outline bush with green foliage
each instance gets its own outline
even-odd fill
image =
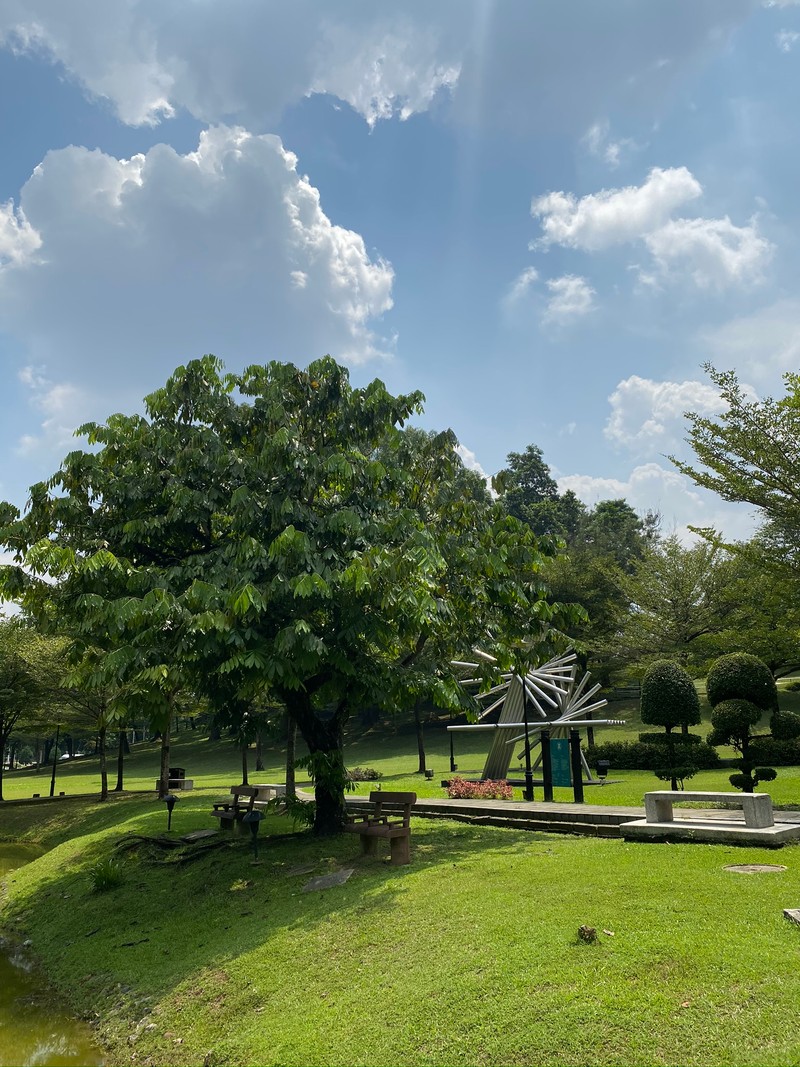
[[[678,753],[672,731],[679,726],[685,728],[700,722],[700,710],[699,699],[694,683],[689,675],[680,665],[663,659],[652,664],[645,673],[641,687],[641,719],[644,724],[663,726],[665,730],[664,741],[661,746],[662,758],[660,765],[654,768],[657,777],[670,783],[673,790],[678,788],[678,782],[693,776],[697,769],[686,746]]]
[[[775,741],[784,742],[800,738],[800,715],[789,711],[776,710],[771,717],[770,722],[770,731]]]
[[[721,703],[732,699],[748,701],[760,709],[765,710],[777,708],[777,687],[769,667],[756,656],[746,653],[734,653],[718,658],[712,666],[707,678],[707,696],[709,704],[714,707]]]
[[[382,778],[382,772],[374,768],[368,767],[356,767],[348,770],[348,776],[351,781],[373,781]]]
[[[622,741],[614,741],[588,747],[587,759],[591,766],[595,766],[598,759],[609,760],[613,769],[620,770],[647,770],[656,772],[664,766],[664,743],[649,743]],[[681,759],[684,739],[683,735],[675,735],[676,766],[691,763],[698,770],[718,769],[721,761],[716,749],[704,742],[690,742],[686,747],[691,749],[691,760]]]
[[[772,766],[800,766],[800,738],[795,738],[788,740],[779,740],[774,737],[759,736],[751,738],[750,751],[752,758],[760,764]]]
[[[91,890],[96,893],[105,892],[121,886],[125,881],[122,869],[118,861],[112,858],[108,857],[95,864],[89,871],[89,875]]]

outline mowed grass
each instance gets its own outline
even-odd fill
[[[443,725],[429,726],[425,732],[427,764],[435,773],[431,781],[416,772],[418,764],[415,733],[408,723],[386,724],[360,734],[354,729],[346,743],[345,757],[348,767],[369,766],[381,772],[381,787],[415,791],[419,797],[443,797],[447,795],[440,782],[450,777],[449,737]],[[220,797],[241,778],[241,756],[229,740],[212,742],[192,731],[183,731],[172,741],[171,765],[185,767],[197,790]],[[641,806],[645,791],[666,787],[649,771],[617,771],[612,767],[609,784],[585,788],[586,804]],[[94,757],[58,763],[56,792],[65,791],[68,795],[97,794],[100,789],[99,763]],[[152,792],[159,769],[159,743],[137,744],[125,762],[125,789]],[[458,732],[454,741],[458,775],[480,777],[490,742],[490,734]],[[30,798],[34,792],[46,797],[50,791],[50,767],[6,772],[3,789],[6,799]],[[776,805],[800,807],[800,768],[779,768],[777,781],[765,784]],[[638,717],[638,704],[632,701],[611,704],[610,716],[628,719],[626,727],[597,729],[597,739],[635,739],[642,726]],[[256,772],[254,750],[250,750],[250,782],[284,782],[285,778],[285,752],[278,744],[264,748],[265,770]],[[698,773],[691,781],[691,789],[730,790],[730,768]],[[517,760],[523,746],[515,745],[509,775],[521,778],[523,765]],[[789,710],[800,704],[800,694],[781,694],[781,705]],[[555,789],[556,802],[572,802],[571,789]],[[314,788],[304,772],[298,771],[297,786],[307,790]],[[357,784],[356,792],[363,795],[376,787],[375,781]],[[704,735],[708,728],[709,709],[705,705],[703,725],[695,730]],[[116,781],[116,762],[109,760],[110,786]],[[0,807],[0,837],[6,836],[4,812]],[[542,790],[535,789],[535,798],[542,800]],[[514,790],[516,799],[522,799],[521,789]]]
[[[164,830],[164,810],[148,797],[127,797],[101,805],[78,800],[61,804],[8,806],[2,816],[15,837],[50,847],[49,853],[9,877],[3,919],[18,937],[30,937],[47,974],[77,1011],[95,1020],[110,1064],[231,1064],[799,1064],[797,1005],[800,1000],[800,929],[783,919],[782,908],[800,906],[800,848],[770,852],[721,846],[631,844],[414,819],[412,866],[393,868],[380,859],[361,859],[355,837],[326,840],[286,836],[293,828],[280,818],[264,822],[261,866],[252,866],[245,837],[199,857],[145,847],[120,854],[125,884],[102,895],[90,892],[89,869],[129,833],[154,835]],[[207,824],[208,798],[186,795],[178,808],[180,831]],[[303,894],[306,879],[343,866],[355,868],[344,887]],[[743,876],[726,872],[724,864],[766,861],[786,864],[784,873]],[[587,945],[576,936],[583,923],[597,928],[599,942]]]

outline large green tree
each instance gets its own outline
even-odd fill
[[[392,397],[379,380],[355,390],[345,370],[327,357],[302,370],[278,362],[225,375],[217,359],[206,357],[177,370],[165,386],[147,397],[145,415],[119,416],[82,428],[91,448],[70,453],[50,482],[32,487],[30,511],[21,518],[8,506],[0,538],[18,558],[1,576],[5,596],[21,596],[33,614],[68,623],[88,644],[107,634],[107,654],[93,667],[96,684],[118,684],[166,731],[177,694],[188,681],[221,680],[206,695],[243,707],[268,692],[284,704],[307,744],[316,793],[316,831],[338,830],[344,813],[343,728],[350,714],[366,705],[403,700],[424,685],[444,705],[462,698],[445,656],[460,642],[480,641],[507,664],[513,655],[536,660],[552,648],[559,609],[548,602],[542,578],[543,553],[533,533],[477,492],[446,491],[447,509],[434,509],[437,487],[420,495],[420,465],[405,446],[401,427],[421,407],[421,394]],[[459,468],[451,435],[436,435],[424,459],[440,486]],[[431,660],[413,674],[424,650]]]

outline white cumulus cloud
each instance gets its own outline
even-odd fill
[[[756,283],[763,277],[764,270],[772,257],[773,247],[769,241],[759,235],[755,223],[740,228],[726,217],[719,219],[674,219],[645,236],[645,242],[661,275],[665,277],[688,274],[699,288],[723,290],[732,285],[744,285]]]
[[[785,53],[789,53],[800,39],[800,35],[797,31],[785,30],[781,30],[776,35],[776,42],[779,50]]]
[[[573,275],[566,275],[546,281],[547,287],[550,294],[543,316],[543,322],[563,325],[592,311],[595,307],[594,299],[595,291],[584,278]]]
[[[721,408],[719,393],[714,387],[706,383],[690,380],[680,382],[666,381],[657,382],[634,375],[619,382],[609,399],[611,413],[604,429],[605,436],[614,443],[636,448],[639,452],[672,448],[676,442],[685,436],[684,412],[692,410],[705,415],[717,413]]]
[[[700,184],[686,167],[665,169],[653,168],[642,185],[603,190],[578,199],[574,194],[562,191],[551,192],[532,200],[531,215],[540,220],[542,234],[530,244],[532,249],[546,249],[553,244],[593,254],[619,245],[642,243],[653,257],[649,268],[637,267],[640,284],[657,288],[661,282],[679,282],[689,277],[699,289],[723,290],[732,286],[746,286],[760,283],[774,250],[772,244],[759,233],[755,219],[745,226],[737,226],[728,218],[676,218],[672,215],[704,193]]]
[[[533,217],[541,220],[542,235],[534,245],[543,248],[553,244],[589,251],[598,251],[614,245],[632,242],[655,230],[669,219],[673,211],[702,194],[702,187],[686,167],[663,169],[657,167],[652,169],[643,185],[605,190],[578,199],[571,192],[551,192],[533,200],[531,210]]]
[[[721,367],[734,369],[770,389],[780,389],[780,376],[787,371],[796,371],[800,365],[800,298],[784,298],[765,306],[750,314],[735,317],[721,326],[700,332],[697,340],[703,354]]]
[[[33,261],[8,261],[0,273],[0,308],[6,329],[28,350],[30,363],[47,365],[56,378],[79,370],[87,381],[100,372],[115,381],[150,389],[177,363],[212,350],[230,363],[278,358],[304,363],[326,352],[354,363],[383,353],[385,346],[373,328],[392,304],[393,271],[387,262],[369,255],[360,234],[334,224],[322,209],[319,193],[296,169],[296,158],[274,135],[255,136],[240,128],[216,127],[202,133],[197,150],[183,156],[164,144],[126,161],[75,146],[49,153],[21,191],[20,208],[41,244]]]
[[[560,492],[571,490],[588,506],[593,506],[601,500],[623,498],[640,514],[656,510],[662,517],[661,529],[664,534],[676,533],[687,544],[695,539],[688,526],[722,528],[730,539],[746,539],[753,535],[756,523],[751,509],[744,505],[731,504],[711,493],[696,486],[686,477],[655,462],[650,462],[634,466],[626,479],[604,478],[578,474],[564,476],[557,479]]]

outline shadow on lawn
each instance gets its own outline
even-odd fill
[[[11,900],[10,916],[18,915],[59,983],[69,987],[72,1004],[83,1010],[109,995],[119,999],[118,1010],[132,1020],[140,1016],[143,995],[157,998],[192,975],[235,966],[236,960],[288,930],[310,936],[318,926],[347,917],[380,930],[390,928],[392,910],[408,879],[430,878],[438,869],[487,860],[485,856],[533,845],[542,835],[523,831],[496,831],[488,849],[486,830],[459,823],[422,823],[412,827],[412,865],[391,867],[385,858],[361,857],[357,839],[351,834],[325,840],[292,833],[293,826],[276,817],[263,820],[265,834],[259,843],[261,864],[252,866],[249,836],[235,835],[220,848],[193,859],[191,849],[160,850],[144,843],[123,853],[114,848],[131,831],[153,836],[164,832],[164,812],[141,811],[144,802],[137,799],[128,808],[116,803],[87,813],[82,829],[88,834],[112,829],[115,814],[121,833],[105,833],[99,838],[82,837],[64,843],[64,860],[18,902]],[[125,883],[103,894],[90,892],[89,868],[112,855],[119,859]],[[301,888],[310,878],[345,867],[355,869],[347,884],[323,891],[304,893]]]

